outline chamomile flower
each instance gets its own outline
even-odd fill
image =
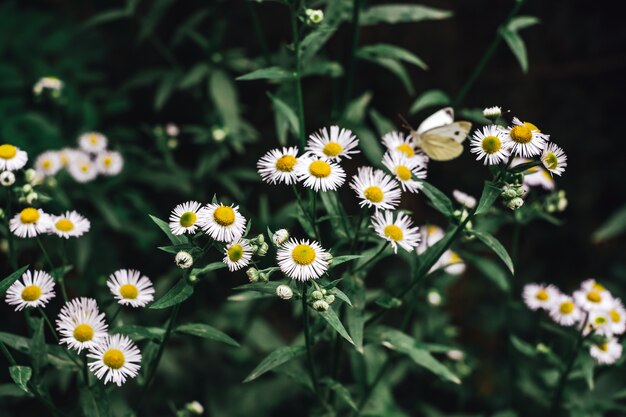
[[[382,238],[390,242],[395,254],[399,246],[409,252],[415,249],[419,243],[420,238],[420,234],[417,227],[412,227],[412,222],[406,214],[402,213],[398,213],[396,219],[393,218],[393,213],[385,210],[384,214],[380,212],[376,212],[372,218],[372,226],[377,234]]]
[[[198,216],[202,205],[198,202],[194,201],[189,201],[178,205],[173,209],[169,217],[169,228],[174,235],[181,235],[185,233],[194,234],[199,226],[200,226]]]
[[[104,379],[105,384],[112,382],[120,387],[127,379],[136,377],[141,366],[141,353],[131,339],[124,335],[116,334],[114,335],[107,335],[102,342],[94,346],[86,356],[96,360],[89,363],[89,369],[95,374],[98,379]]]
[[[552,319],[559,324],[563,326],[571,326],[579,322],[583,314],[580,308],[575,303],[573,298],[563,294],[560,294],[552,305],[550,306],[549,313]]]
[[[84,349],[91,349],[98,345],[106,336],[108,327],[105,321],[105,314],[99,312],[96,300],[89,298],[82,297],[71,300],[64,305],[59,314],[56,322],[61,344],[67,344],[70,349],[76,349],[79,353]]]
[[[291,147],[287,148],[283,147],[282,149],[274,149],[266,153],[257,163],[257,170],[263,181],[271,184],[282,183],[288,185],[297,183],[297,177],[295,169],[298,162],[298,147]]]
[[[75,153],[70,160],[67,169],[72,178],[78,182],[83,183],[89,182],[95,179],[98,174],[98,169],[94,163],[87,154],[81,152],[79,153]]]
[[[612,329],[611,323],[611,318],[607,311],[603,310],[592,310],[589,314],[586,327],[583,332],[585,335],[592,331],[600,335],[607,336],[612,335],[611,329]]]
[[[573,296],[577,304],[586,311],[590,311],[598,309],[607,310],[611,308],[613,304],[613,298],[609,292],[601,285],[594,280],[587,280],[581,285],[581,289],[574,292]]]
[[[43,271],[27,271],[22,274],[21,279],[14,282],[6,291],[6,303],[15,307],[16,312],[26,308],[44,307],[55,295],[54,288],[55,284],[51,276],[47,273]]]
[[[471,209],[475,208],[476,204],[476,198],[458,190],[453,190],[453,198],[460,204],[470,209]]]
[[[541,160],[544,166],[550,173],[555,174],[560,176],[564,171],[567,164],[567,157],[562,148],[553,143],[549,143],[544,149],[541,156]]]
[[[446,273],[452,275],[460,275],[464,273],[466,269],[466,265],[462,258],[460,257],[458,253],[452,250],[447,250],[441,257],[437,263],[436,268],[443,267]]]
[[[2,144],[0,147],[0,171],[13,171],[18,170],[24,167],[28,160],[28,157],[26,152],[10,144]]]
[[[96,156],[95,163],[99,173],[104,175],[111,176],[118,175],[121,171],[124,164],[122,156],[119,152],[115,151],[103,151]]]
[[[90,230],[90,221],[75,211],[67,211],[64,215],[58,216],[51,216],[49,232],[61,237],[68,239],[70,237],[79,237]]]
[[[298,180],[302,182],[305,187],[311,188],[315,191],[323,191],[336,190],[344,183],[346,175],[344,170],[338,163],[328,160],[324,160],[314,157],[305,156],[301,158],[300,162],[295,169]]]
[[[550,310],[553,305],[558,301],[560,295],[559,291],[555,286],[551,285],[536,284],[532,283],[524,286],[522,296],[525,303],[530,310],[537,310],[539,309]]]
[[[329,131],[325,128],[320,129],[319,131],[310,135],[306,150],[317,157],[324,159],[334,160],[338,161],[342,158],[351,158],[350,154],[355,154],[360,152],[358,149],[358,140],[352,131],[335,126],[331,126]]]
[[[424,253],[427,249],[435,244],[444,237],[444,233],[443,229],[438,226],[434,225],[424,225],[418,228],[421,234],[420,242],[416,249],[417,253],[420,254]]]
[[[377,209],[388,210],[394,209],[400,203],[401,193],[398,182],[381,170],[370,167],[359,167],[357,175],[353,177],[350,186],[361,200],[358,204],[362,207],[373,207]]]
[[[83,156],[88,156],[83,152],[74,148],[64,148],[57,152],[60,162],[62,166],[67,168],[75,158],[79,158]]]
[[[88,132],[83,134],[79,138],[79,144],[80,148],[87,152],[95,154],[99,153],[105,150],[107,146],[108,141],[106,137],[102,134],[98,132]]]
[[[626,311],[620,299],[614,299],[613,304],[609,310],[608,313],[611,320],[610,325],[611,329],[611,333],[617,335],[623,334],[626,330]]]
[[[290,239],[287,243],[283,244],[277,251],[277,260],[281,271],[291,278],[303,282],[321,277],[328,270],[330,254],[326,251],[316,241]]]
[[[48,232],[51,225],[51,219],[48,214],[44,213],[42,209],[38,209],[31,207],[26,207],[18,213],[10,220],[9,225],[10,231],[19,237],[24,238],[34,237],[40,234]]]
[[[404,153],[398,152],[387,152],[384,156],[382,162],[389,170],[400,184],[403,191],[407,191],[413,193],[417,193],[422,186],[420,182],[413,178],[426,179],[426,167],[422,164],[420,159],[415,157],[411,158],[407,157]]]
[[[505,129],[501,129],[507,139],[505,144],[509,151],[517,156],[524,157],[530,157],[540,155],[549,140],[549,135],[544,134],[533,124],[529,122],[523,122],[514,117],[512,126]]]
[[[231,242],[241,237],[245,231],[246,219],[239,212],[238,206],[228,206],[221,204],[211,204],[202,208],[198,213],[198,225],[214,239],[220,242]]]
[[[506,162],[509,156],[508,144],[509,140],[505,133],[496,125],[483,126],[482,130],[476,130],[473,135],[470,143],[471,153],[477,154],[477,161],[483,160],[484,165],[495,165]]]
[[[56,174],[62,168],[62,164],[57,151],[46,151],[41,154],[36,158],[35,163],[35,170],[43,176],[52,176]]]
[[[151,280],[147,277],[142,275],[139,271],[131,269],[120,269],[111,274],[107,283],[110,291],[120,305],[129,305],[132,307],[144,307],[154,299],[154,289]]]
[[[384,145],[387,149],[393,153],[399,152],[410,158],[416,156],[416,147],[410,135],[405,135],[402,133],[397,131],[393,131],[386,134],[382,137],[382,141]]]
[[[246,239],[239,239],[226,246],[224,253],[225,255],[223,259],[224,263],[226,264],[231,272],[238,270],[249,265],[252,255],[252,248]]]
[[[595,359],[597,363],[603,365],[607,365],[615,363],[622,355],[623,347],[616,338],[611,337],[607,339],[601,344],[593,344],[590,348],[590,355]]]

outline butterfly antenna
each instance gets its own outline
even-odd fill
[[[402,121],[402,127],[409,130],[413,130],[412,126],[409,123],[401,114],[398,114],[399,119]]]

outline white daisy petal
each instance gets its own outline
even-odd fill
[[[51,216],[49,232],[61,237],[68,239],[70,237],[79,237],[90,230],[90,221],[75,211],[67,211],[64,215],[58,216]]]
[[[473,135],[470,144],[470,152],[477,154],[477,160],[484,160],[484,165],[496,165],[500,163],[506,162],[509,156],[508,144],[509,140],[506,134],[496,125],[483,126],[482,130],[476,130]]]
[[[420,234],[417,227],[412,227],[412,222],[406,214],[402,213],[398,213],[396,219],[393,218],[393,213],[385,210],[384,214],[381,212],[376,212],[372,218],[372,226],[377,234],[382,238],[390,242],[395,254],[399,246],[410,252],[418,246],[420,239]]]
[[[82,134],[79,138],[79,145],[84,151],[95,154],[99,153],[105,150],[107,146],[108,141],[106,137],[102,134],[98,132],[89,132]]]
[[[550,307],[549,314],[554,321],[563,326],[571,326],[579,322],[582,318],[583,314],[579,306],[575,303],[573,298],[563,294],[560,294],[554,303]]]
[[[549,143],[543,151],[541,156],[541,160],[544,166],[550,173],[555,174],[560,176],[564,171],[567,164],[567,157],[562,148],[553,143]]]
[[[198,216],[201,206],[200,202],[193,201],[189,201],[178,205],[173,209],[169,217],[169,227],[174,235],[180,235],[185,233],[194,234],[199,226]]]
[[[375,170],[371,167],[359,167],[357,175],[353,177],[350,186],[361,200],[359,203],[361,207],[374,207],[375,209],[390,210],[396,208],[400,202],[401,192],[398,182],[382,171],[377,169]]]
[[[60,158],[58,152],[54,151],[46,151],[41,154],[36,158],[35,163],[35,170],[43,176],[52,176],[58,173],[58,172],[63,166]]]
[[[342,167],[338,164],[329,160],[323,160],[315,157],[305,156],[300,159],[300,163],[296,166],[295,171],[299,181],[303,182],[304,186],[311,188],[315,191],[323,191],[336,190],[344,183],[346,174]]]
[[[223,259],[224,262],[228,267],[231,272],[238,270],[248,265],[249,265],[252,255],[252,248],[246,239],[239,239],[226,246],[224,250],[225,255]]]
[[[257,170],[263,181],[271,184],[282,183],[288,185],[297,183],[297,178],[295,168],[298,163],[298,147],[291,147],[287,148],[283,147],[282,149],[274,149],[266,153],[257,163]]]
[[[145,276],[142,276],[139,271],[130,269],[121,269],[111,274],[107,283],[110,291],[120,305],[129,305],[132,307],[144,307],[154,299],[154,289],[151,280]]]
[[[96,360],[89,363],[89,368],[99,380],[104,378],[104,384],[111,382],[115,383],[117,386],[121,386],[127,379],[136,377],[141,367],[141,353],[134,343],[127,336],[116,334],[114,335],[108,335],[101,342],[90,349],[87,357]]]
[[[89,156],[89,155],[83,152],[77,151],[72,154],[68,162],[67,170],[74,180],[81,183],[85,183],[94,180],[98,174],[98,169]]]
[[[281,271],[291,278],[302,282],[321,277],[328,270],[330,254],[326,251],[316,241],[290,239],[287,243],[283,244],[277,251],[277,260]]]
[[[453,196],[456,201],[466,207],[470,209],[472,209],[476,207],[476,198],[461,191],[457,190],[453,190]]]
[[[593,344],[590,348],[590,355],[595,359],[598,364],[605,365],[609,365],[615,363],[622,355],[623,347],[616,338],[611,337],[604,342],[600,344]]]
[[[20,238],[27,238],[38,236],[36,235],[47,233],[51,226],[51,219],[49,215],[43,212],[43,210],[30,207],[26,207],[21,212],[16,214],[9,222],[10,231]]]
[[[540,155],[549,140],[549,135],[543,134],[534,124],[527,122],[522,122],[517,118],[513,118],[513,126],[504,129],[500,129],[508,140],[505,143],[509,151],[517,156],[525,158]]]
[[[57,327],[60,337],[60,344],[67,344],[70,349],[75,349],[80,353],[82,349],[91,349],[98,345],[106,336],[108,327],[105,321],[105,314],[99,312],[96,300],[89,298],[82,297],[68,301],[61,310],[56,321]]]
[[[55,283],[51,276],[47,273],[43,271],[25,271],[20,280],[15,281],[7,290],[5,299],[8,304],[14,306],[16,311],[22,310],[24,308],[29,308],[44,307],[55,295],[54,289]]]
[[[357,149],[358,145],[358,140],[352,131],[335,126],[331,126],[329,131],[325,128],[320,129],[319,131],[310,135],[306,150],[312,154],[319,158],[338,161],[342,158],[351,158],[350,154],[355,154],[361,152]]]
[[[525,303],[531,310],[537,310],[539,309],[550,310],[557,301],[560,294],[558,290],[555,286],[551,285],[536,284],[532,283],[524,286],[522,296]]]
[[[426,178],[427,174],[426,167],[420,158],[412,157],[407,157],[403,152],[386,152],[383,158],[382,162],[385,166],[399,183],[403,191],[407,191],[413,193],[417,193],[422,187],[421,183],[415,180],[415,178],[422,180]]]
[[[20,169],[24,167],[28,160],[28,156],[26,152],[20,149],[15,146],[8,144],[2,144],[0,147],[0,171],[15,171]]]
[[[220,242],[231,242],[241,237],[245,231],[246,223],[246,218],[239,213],[238,206],[228,206],[221,204],[211,204],[200,209],[198,213],[198,225],[208,234],[214,239]]]

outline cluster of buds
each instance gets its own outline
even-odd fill
[[[179,127],[173,123],[169,123],[164,126],[159,125],[154,127],[153,133],[162,146],[163,143],[167,148],[172,150],[177,148],[179,143],[178,138],[180,131]]]
[[[253,283],[258,282],[268,282],[271,275],[277,268],[270,268],[259,270],[254,267],[250,267],[246,272],[247,277],[248,275],[249,282]]]
[[[326,311],[335,300],[335,296],[327,291],[326,289],[320,288],[313,291],[311,295],[314,300],[312,306],[315,310],[320,311]]]
[[[545,208],[548,213],[563,212],[567,208],[568,202],[566,195],[564,190],[560,190],[556,193],[553,193],[548,196],[545,201]]]
[[[263,234],[259,234],[254,238],[249,241],[250,244],[252,248],[253,253],[259,256],[265,256],[267,253],[269,249],[269,245],[265,242],[265,239]]]
[[[507,182],[502,189],[501,196],[503,200],[504,205],[511,210],[515,210],[520,208],[524,203],[523,197],[527,193],[523,185],[524,178],[524,174],[520,173],[516,173],[511,176],[507,180]]]

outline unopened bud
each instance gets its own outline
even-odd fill
[[[332,294],[328,294],[330,295],[325,296],[324,301],[325,301],[329,304],[332,304],[335,300],[335,296]]]
[[[324,311],[328,310],[329,306],[329,304],[325,301],[321,300],[317,300],[312,305],[315,310],[320,311]]]
[[[508,201],[506,205],[508,209],[515,210],[519,208],[524,204],[524,200],[521,198],[517,197]]]
[[[38,199],[38,194],[34,192],[32,192],[26,195],[26,201],[29,205],[33,203],[34,201]]]
[[[484,109],[483,111],[483,115],[488,118],[495,119],[500,116],[502,115],[501,107],[497,106],[492,106],[494,107],[489,107]]]
[[[317,300],[321,300],[323,297],[322,291],[316,290],[311,293],[312,297]]]
[[[293,292],[291,288],[287,285],[282,284],[284,285],[279,285],[276,289],[276,293],[278,297],[284,300],[288,300],[292,298],[293,296]]]
[[[185,409],[189,412],[196,415],[200,415],[204,413],[204,409],[202,405],[197,401],[193,401],[193,402],[186,404]]]
[[[10,171],[5,171],[0,174],[0,184],[3,186],[7,187],[13,185],[15,182],[15,175]]]
[[[264,256],[267,254],[269,247],[270,246],[266,243],[264,242],[258,247],[257,254],[259,256]]]
[[[179,251],[175,256],[175,263],[178,267],[182,269],[186,269],[192,266],[193,264],[193,258],[191,254],[185,251]]]
[[[257,269],[253,267],[251,268],[250,268],[246,271],[246,275],[247,275],[250,282],[253,283],[258,281],[259,279],[259,273]]]
[[[35,170],[31,168],[32,169],[28,169],[24,172],[25,178],[25,179],[27,182],[31,182],[36,178],[37,174]]]
[[[316,9],[307,9],[305,10],[305,14],[307,17],[307,23],[310,24],[316,25],[322,22],[324,18],[324,14],[322,10]]]
[[[281,229],[277,231],[272,235],[272,241],[276,246],[280,246],[286,242],[287,242],[290,236],[288,231],[285,229]]]

